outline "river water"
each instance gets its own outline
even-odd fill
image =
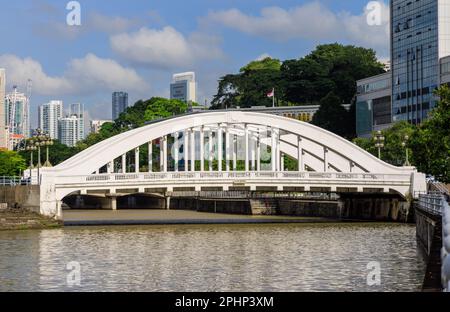
[[[417,251],[414,227],[409,225],[389,224],[340,224],[233,225],[98,227],[67,227],[63,229],[32,231],[14,231],[0,232],[0,291],[415,291],[419,290],[423,279],[424,265]],[[367,285],[367,275],[380,277],[380,285]],[[379,262],[380,274],[366,266],[371,262]]]

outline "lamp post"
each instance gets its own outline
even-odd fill
[[[38,180],[38,184],[40,184],[40,168],[42,167],[41,160],[41,147],[46,147],[46,162],[45,162],[43,167],[51,167],[51,165],[49,161],[49,151],[48,147],[54,144],[51,138],[40,129],[36,129],[36,134],[35,136],[31,138],[29,147],[28,147],[30,151],[35,150],[37,149],[38,153],[37,172]]]
[[[33,154],[36,149],[37,151],[37,147],[33,145],[33,141],[31,139],[29,142],[29,146],[28,144],[25,149],[30,152],[30,164],[29,168],[30,176],[30,184],[32,180],[32,169],[34,169]]]
[[[385,137],[383,136],[381,131],[377,131],[377,132],[374,137],[375,143],[375,147],[377,147],[378,151],[378,158],[381,159],[381,149],[384,148]]]
[[[411,166],[410,162],[409,161],[409,151],[407,145],[408,139],[409,141],[409,137],[410,136],[406,135],[405,134],[404,139],[402,143],[402,147],[404,147],[405,148],[406,160],[404,164],[404,166]]]

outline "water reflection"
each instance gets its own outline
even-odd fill
[[[416,252],[415,230],[413,226],[390,224],[328,224],[324,225],[235,225],[119,227],[91,227],[21,232],[0,232],[0,291],[49,291],[53,290],[76,291],[306,291],[418,291],[422,281],[424,266]],[[81,286],[68,287],[66,280],[67,275],[66,264],[77,260],[81,265]],[[368,273],[366,266],[370,261],[378,261],[381,265],[381,286],[368,286],[365,281]]]

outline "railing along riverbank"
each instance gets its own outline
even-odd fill
[[[441,275],[442,289],[446,292],[450,292],[450,206],[447,200],[446,196],[439,193],[432,193],[430,194],[423,194],[419,196],[419,200],[418,204],[420,209],[434,216],[441,218],[442,225],[442,239],[441,258],[440,256],[441,264]]]

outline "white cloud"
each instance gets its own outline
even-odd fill
[[[51,76],[46,73],[39,62],[31,58],[20,58],[14,55],[0,55],[0,67],[6,68],[8,86],[17,85],[24,91],[24,85],[28,79],[33,79],[33,94],[49,96],[92,94],[104,91],[111,91],[117,89],[144,92],[148,87],[147,83],[132,69],[124,67],[115,61],[110,59],[102,59],[93,54],[87,54],[84,58],[71,60],[62,76]]]
[[[108,33],[118,33],[126,31],[133,27],[138,26],[141,22],[137,19],[129,19],[117,16],[108,16],[97,13],[92,13],[88,15],[86,26],[87,30],[91,30],[103,32]]]
[[[259,16],[248,15],[237,9],[210,12],[202,21],[205,27],[212,24],[218,24],[252,35],[263,37],[269,40],[276,41],[286,41],[294,39],[307,39],[324,41],[329,40],[335,41],[340,40],[347,40],[353,43],[374,48],[386,54],[388,48],[389,40],[389,8],[387,4],[382,3],[382,25],[378,26],[369,26],[367,22],[365,9],[360,15],[353,15],[347,12],[335,13],[317,1],[313,1],[304,5],[289,9],[285,9],[278,7],[267,7],[262,9]]]
[[[114,35],[110,38],[111,47],[116,53],[126,60],[136,64],[160,68],[171,68],[191,66],[198,60],[215,59],[222,57],[222,52],[218,46],[219,42],[217,38],[198,33],[194,33],[187,37],[172,27],[167,26],[159,30],[157,29],[151,29],[144,27],[137,31],[132,33],[125,33]]]

